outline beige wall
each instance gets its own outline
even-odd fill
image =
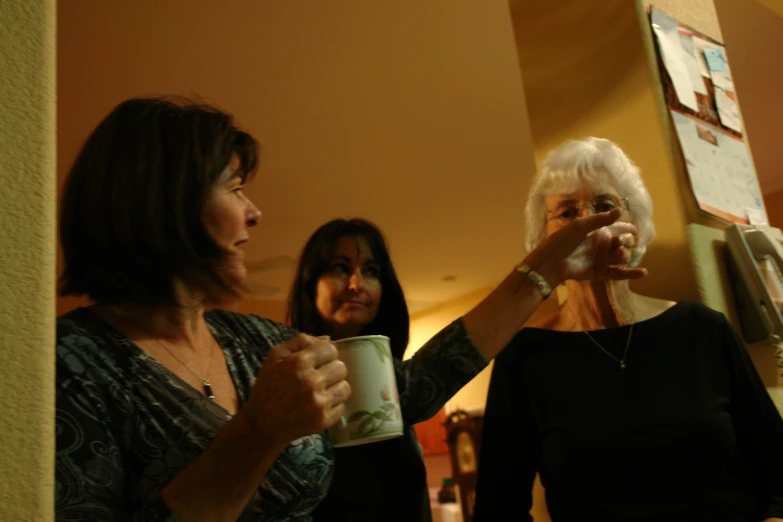
[[[714,0],[642,0],[646,9],[652,6],[670,15],[677,17],[680,22],[690,26],[699,31],[719,41],[723,41],[723,38]],[[742,0],[749,2],[753,0]]]
[[[409,347],[405,355],[406,359],[410,358],[425,343],[434,335],[453,321],[466,313],[475,306],[491,292],[492,288],[484,288],[471,293],[429,310],[411,316],[411,326]],[[462,389],[447,403],[446,408],[447,413],[457,409],[470,410],[484,409],[491,374],[492,362],[488,367]],[[544,303],[533,315],[527,323],[534,322],[553,311],[557,304],[555,298]]]
[[[245,314],[255,314],[271,320],[283,323],[285,322],[286,308],[286,302],[277,300],[249,299],[244,299],[242,302],[232,308],[232,309]]]
[[[0,521],[44,521],[53,519],[53,424],[54,268],[55,128],[55,1],[0,0],[0,224],[0,366],[3,370],[0,398]]]
[[[783,190],[780,190],[773,193],[765,194],[764,198],[769,220],[771,226],[778,228],[783,229]],[[783,176],[783,172],[781,172],[781,176]]]
[[[411,322],[409,346],[404,358],[410,358],[427,341],[439,331],[456,319],[466,313],[490,293],[491,288],[484,288],[435,308],[412,316]],[[483,409],[486,397],[491,369],[491,365],[459,392],[447,403],[446,408],[447,413],[455,409]]]

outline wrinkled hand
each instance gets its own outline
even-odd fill
[[[616,222],[609,225],[590,232],[582,242],[570,255],[565,258],[566,272],[575,279],[594,279],[604,272],[595,271],[596,266],[610,268],[626,266],[630,263],[633,249],[636,245],[635,227],[627,223]]]
[[[611,212],[593,215],[578,219],[549,236],[527,259],[527,263],[535,270],[539,271],[553,287],[568,279],[589,280],[619,280],[640,278],[647,275],[646,269],[627,266],[632,260],[632,250],[636,245],[637,228],[632,224],[617,222],[621,214],[619,209]]]
[[[637,233],[625,232],[621,230],[617,230],[617,225],[622,225],[625,223],[617,222],[606,227],[612,235],[612,239],[613,243],[611,248],[610,265],[617,265],[635,268],[640,259],[635,259],[639,255],[636,250],[637,244]],[[643,254],[646,249],[641,249]]]
[[[338,422],[344,411],[344,402],[351,394],[350,386],[345,379],[348,373],[345,364],[338,359],[338,352],[334,345],[300,333],[289,341],[271,348],[258,374],[247,404],[241,411],[248,430],[252,436],[282,449],[292,441],[309,434],[321,433]]]

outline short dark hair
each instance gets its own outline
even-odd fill
[[[380,279],[382,291],[378,312],[374,320],[361,331],[361,335],[387,335],[390,339],[393,356],[402,359],[409,340],[410,320],[404,294],[393,267],[383,234],[373,223],[363,219],[335,219],[321,226],[314,232],[305,245],[300,255],[288,300],[287,319],[290,325],[298,330],[314,335],[322,335],[326,333],[326,326],[316,307],[316,294],[318,280],[329,267],[340,239],[344,237],[360,237],[365,239],[380,269]]]
[[[65,267],[59,281],[59,295],[86,295],[93,301],[108,304],[133,303],[151,305],[178,304],[173,283],[178,278],[210,299],[239,294],[240,289],[228,281],[221,268],[228,254],[208,233],[204,220],[204,207],[212,189],[235,154],[241,163],[238,173],[243,182],[255,172],[260,151],[259,143],[249,134],[236,128],[232,116],[212,106],[183,98],[132,98],[119,104],[95,129],[84,144],[69,173],[62,194],[59,229]]]

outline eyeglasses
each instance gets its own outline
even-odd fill
[[[546,216],[546,221],[557,220],[564,223],[570,222],[585,215],[583,211],[588,210],[594,214],[599,213],[608,212],[618,208],[630,210],[627,198],[618,198],[612,195],[602,195],[585,204],[578,204],[575,200],[563,201],[556,209],[547,211]]]

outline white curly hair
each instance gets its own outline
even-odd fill
[[[655,236],[655,229],[652,219],[652,203],[649,193],[640,176],[640,170],[616,144],[608,140],[594,137],[569,141],[549,152],[541,164],[532,184],[525,209],[526,226],[525,233],[525,248],[531,253],[546,237],[546,197],[557,194],[569,194],[587,190],[600,191],[608,185],[613,187],[621,197],[627,199],[633,223],[638,229],[637,245],[632,253],[631,267],[638,264]]]

